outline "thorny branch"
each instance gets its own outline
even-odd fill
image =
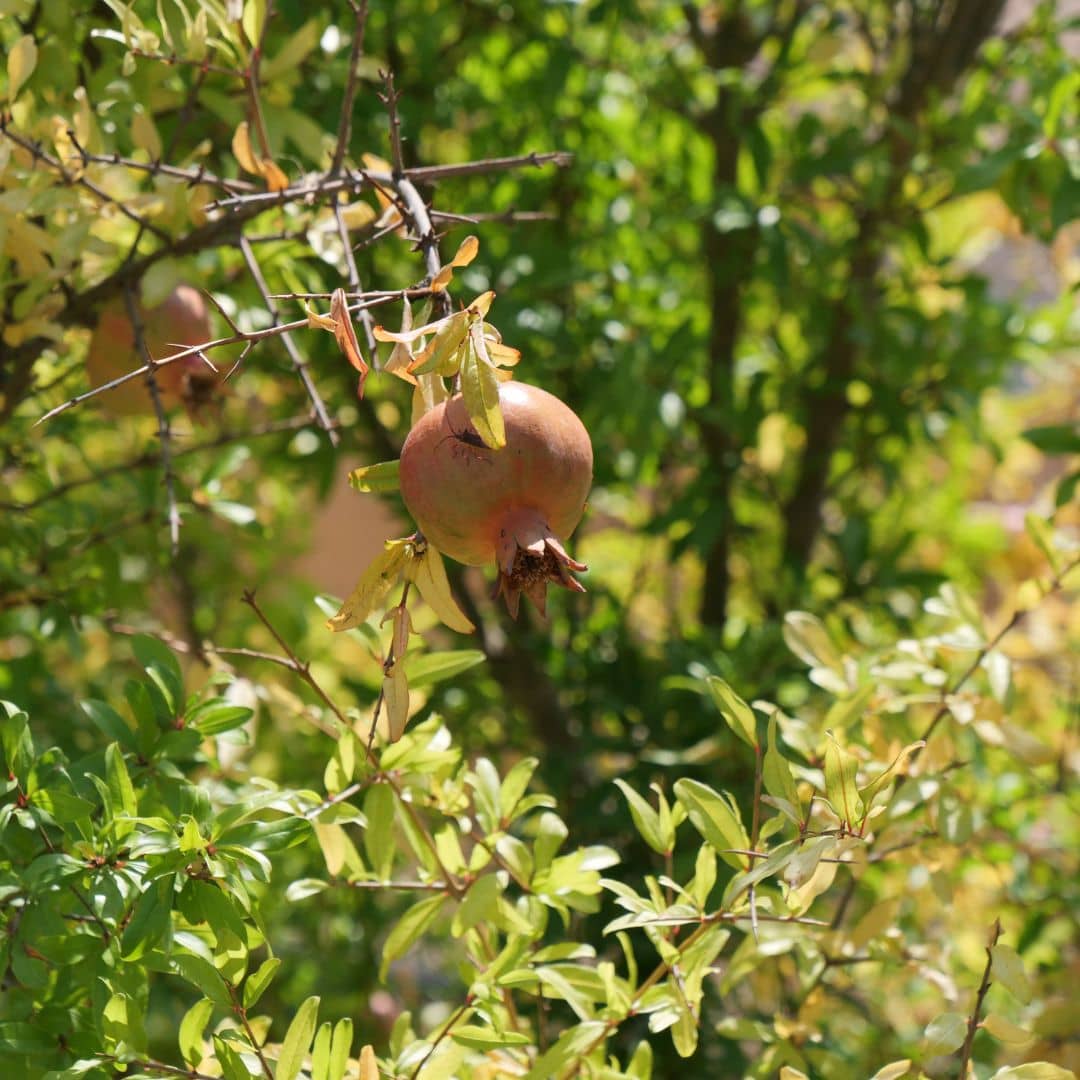
[[[352,110],[358,86],[359,64],[363,54],[365,32],[368,9],[368,0],[349,0],[354,16],[354,23],[348,73],[340,110],[337,139],[333,158],[328,173],[328,177],[336,177],[340,171],[346,155],[351,135]]]
[[[158,433],[163,476],[165,481],[171,549],[174,559],[179,550],[180,517],[176,497],[176,484],[172,461],[172,434],[169,419],[163,404],[156,374],[156,364],[146,343],[144,328],[133,286],[130,282],[125,290],[125,303],[129,320],[133,330],[136,352],[146,359],[146,380],[158,424]]]
[[[312,404],[312,408],[320,426],[327,433],[332,445],[337,446],[340,440],[326,407],[310,373],[306,360],[302,357],[288,331],[283,329],[281,336],[283,344]],[[250,244],[242,234],[240,240],[240,247],[248,269],[257,286],[266,307],[274,320],[275,324],[279,324],[279,312],[276,304],[271,298],[269,288]]]

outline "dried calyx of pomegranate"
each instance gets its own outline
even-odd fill
[[[588,568],[568,555],[562,543],[579,523],[592,480],[592,449],[587,431],[575,413],[551,393],[512,380],[499,384],[499,402],[505,427],[506,445],[497,451],[486,446],[471,425],[465,403],[459,394],[425,414],[409,433],[400,456],[400,485],[405,504],[427,539],[443,553],[469,566],[496,563],[498,574],[496,593],[504,596],[510,613],[516,617],[522,592],[544,613],[549,582],[580,592],[585,590],[572,573]]]

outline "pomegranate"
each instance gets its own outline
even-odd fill
[[[207,303],[202,294],[191,286],[181,284],[156,308],[140,311],[147,346],[154,359],[161,359],[186,346],[202,344],[213,337]],[[122,296],[105,306],[93,335],[86,359],[87,372],[92,386],[100,386],[143,365],[146,360],[136,352],[134,335],[125,300]],[[182,403],[192,414],[211,400],[220,378],[196,354],[157,370],[156,378],[163,405],[168,410]],[[101,395],[102,405],[115,416],[153,413],[152,401],[144,378],[135,378]]]
[[[544,613],[549,581],[582,593],[584,589],[571,572],[588,568],[570,557],[561,544],[579,523],[592,480],[592,450],[588,433],[578,417],[559,399],[541,389],[514,381],[499,384],[499,400],[505,424],[506,446],[496,451],[485,446],[472,426],[460,393],[425,414],[408,435],[400,456],[400,485],[405,504],[426,538],[443,553],[469,566],[496,563],[498,574],[496,594],[504,595],[510,613],[516,617],[522,592]]]

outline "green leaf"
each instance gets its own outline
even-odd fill
[[[7,58],[8,90],[7,99],[9,103],[14,102],[21,88],[33,73],[38,59],[38,48],[32,35],[26,34],[19,38],[10,48]]]
[[[756,719],[751,708],[732,688],[726,681],[717,676],[709,676],[706,681],[714,701],[726,722],[734,733],[751,747],[757,748]]]
[[[507,773],[501,784],[499,792],[499,819],[509,822],[515,814],[532,776],[539,764],[538,758],[526,757],[517,761]]]
[[[325,1080],[328,1072],[332,1031],[331,1021],[324,1021],[319,1027],[314,1040],[311,1053],[310,1076],[312,1080]]]
[[[538,831],[533,848],[533,854],[534,866],[537,873],[548,869],[556,853],[562,845],[568,835],[568,830],[564,822],[555,813],[544,813],[540,818]]]
[[[205,736],[216,736],[241,726],[254,715],[254,711],[248,707],[228,705],[224,703],[199,712],[197,716],[191,719],[191,726]]]
[[[211,962],[202,957],[184,953],[173,955],[172,961],[181,976],[196,987],[216,1004],[230,1006],[230,999],[221,975]]]
[[[911,1068],[912,1063],[912,1059],[902,1059],[888,1064],[879,1069],[869,1080],[896,1080],[907,1075]]]
[[[475,348],[469,347],[465,351],[461,369],[461,384],[463,398],[470,420],[483,441],[490,449],[501,449],[506,445],[505,429],[499,401],[499,381],[494,367],[478,357]]]
[[[706,785],[697,781],[684,778],[675,783],[674,791],[679,803],[684,806],[692,824],[725,862],[737,869],[746,869],[750,863],[748,857],[727,849],[748,849],[750,845],[748,836],[731,796],[726,793],[722,795]]]
[[[320,999],[315,995],[305,1000],[298,1009],[283,1039],[275,1071],[275,1080],[294,1080],[298,1076],[312,1041],[315,1030]]]
[[[666,854],[672,850],[674,835],[665,836],[661,829],[659,814],[651,806],[646,799],[621,779],[615,779],[615,783],[626,798],[634,824],[641,836],[652,849],[661,854]]]
[[[481,922],[492,922],[498,915],[498,900],[502,891],[496,876],[490,873],[476,879],[468,889],[460,904],[452,922],[451,931],[456,938]]]
[[[995,979],[1009,991],[1021,1004],[1029,1004],[1032,999],[1032,989],[1023,962],[1017,952],[1008,945],[996,944],[991,948],[992,968]]]
[[[512,1046],[524,1046],[530,1043],[529,1037],[514,1031],[498,1032],[493,1029],[474,1025],[462,1025],[450,1031],[450,1036],[455,1042],[472,1049],[483,1051]]]
[[[1054,454],[1080,454],[1080,424],[1065,424],[1036,427],[1023,431],[1023,437],[1044,452]]]
[[[152,883],[145,891],[133,907],[130,920],[124,930],[121,942],[121,951],[124,961],[136,961],[149,950],[155,947],[170,927],[173,898],[173,875],[170,874]]]
[[[179,1026],[178,1041],[181,1054],[186,1063],[193,1069],[202,1061],[204,1055],[203,1044],[203,1033],[213,1011],[213,1001],[204,997],[197,1001],[185,1014]]]
[[[178,712],[183,702],[183,678],[177,659],[171,650],[157,639],[146,635],[138,635],[132,638],[132,649],[137,659],[147,673],[160,690],[167,704],[174,714]]]
[[[393,791],[388,784],[373,784],[366,794],[363,809],[367,822],[367,827],[364,832],[364,847],[370,863],[377,877],[382,880],[388,880],[392,869],[395,853],[393,830],[395,812]]]
[[[602,1045],[608,1032],[607,1023],[600,1021],[588,1021],[564,1031],[556,1041],[535,1063],[526,1075],[524,1080],[544,1080],[559,1073],[570,1064],[575,1062],[595,1045]]]
[[[384,494],[399,491],[399,483],[400,461],[394,460],[355,469],[348,474],[348,482],[353,489],[359,492]]]
[[[351,1050],[353,1038],[353,1021],[348,1018],[341,1018],[334,1027],[328,1064],[326,1074],[326,1080],[341,1080],[345,1075]]]
[[[323,891],[328,887],[328,883],[320,879],[312,878],[302,878],[291,882],[285,891],[285,899],[291,903],[299,902]]]
[[[924,1052],[926,1057],[933,1057],[950,1053],[958,1049],[964,1041],[967,1031],[967,1018],[959,1013],[946,1012],[933,1019],[925,1030]]]
[[[416,657],[411,656],[407,659],[406,666],[410,688],[414,689],[452,678],[486,661],[486,654],[480,650],[466,649],[462,650],[428,652]]]
[[[101,1028],[107,1045],[124,1046],[130,1051],[140,1051],[145,1047],[146,1043],[142,1012],[137,1002],[123,993],[112,993],[102,1012]]]
[[[79,703],[93,723],[110,739],[119,743],[130,752],[137,753],[139,748],[134,732],[125,720],[107,703],[94,700],[85,700]]]
[[[258,969],[247,977],[243,987],[243,1003],[246,1010],[254,1007],[270,984],[282,961],[276,957],[269,957],[260,965]]]
[[[797,789],[790,763],[778,749],[777,740],[777,721],[774,713],[769,720],[767,739],[767,746],[763,766],[763,783],[766,791],[775,798],[785,800],[801,817],[801,807]]]
[[[858,826],[863,814],[863,805],[856,785],[857,759],[842,747],[830,733],[825,752],[825,773],[826,795],[835,813],[850,826]]]
[[[68,791],[58,788],[40,788],[33,793],[30,800],[32,804],[50,815],[57,824],[66,824],[87,817],[94,809],[94,804]]]
[[[259,45],[262,32],[266,17],[267,0],[245,0],[242,17],[242,26],[249,42],[253,48]]]
[[[117,743],[112,743],[107,747],[105,755],[106,777],[110,800],[110,809],[114,817],[136,818],[138,812],[136,795],[125,763],[122,751]],[[116,829],[116,838],[121,839],[135,828],[135,821],[120,823]]]
[[[8,773],[25,782],[25,777],[29,771],[34,754],[33,744],[29,730],[27,714],[7,701],[0,702],[5,714],[0,720],[0,743],[3,749],[5,766]]]
[[[435,920],[446,898],[440,894],[422,899],[411,907],[400,917],[384,943],[381,960],[379,978],[384,979],[390,964],[400,956],[404,954]]]
[[[903,762],[926,744],[921,740],[905,747],[899,752],[890,765],[859,790],[863,807],[869,811],[874,798],[890,780],[893,774]]]

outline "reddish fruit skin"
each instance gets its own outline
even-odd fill
[[[512,532],[523,549],[539,537],[568,538],[580,520],[592,480],[593,451],[585,426],[564,403],[544,390],[511,380],[498,386],[506,434],[506,446],[496,451],[479,444],[460,394],[425,414],[409,434],[400,456],[400,484],[404,503],[427,539],[443,553],[467,565],[483,565],[498,561],[508,575],[511,569],[505,551]]]
[[[205,343],[213,338],[208,306],[202,294],[191,286],[180,284],[158,307],[140,311],[147,346],[154,359],[162,359],[186,346]],[[120,298],[111,302],[103,309],[86,357],[87,372],[92,386],[97,387],[143,365],[146,361],[138,354],[125,300]],[[196,354],[157,370],[156,378],[163,405],[167,410],[184,403],[190,410],[207,399],[218,378]],[[154,414],[153,404],[145,379],[139,376],[100,395],[103,407],[115,415]]]

